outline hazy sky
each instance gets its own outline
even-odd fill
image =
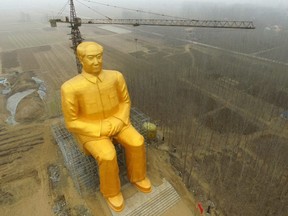
[[[247,3],[260,5],[265,6],[287,6],[288,8],[288,0],[95,0],[93,1],[104,3],[125,6],[129,6],[130,4],[135,5],[135,4],[144,5],[150,4],[165,3],[169,2],[169,4],[178,4],[185,1],[188,2],[209,2],[218,3],[220,4],[224,2],[228,4],[240,3],[242,4]],[[1,8],[9,8],[14,7],[18,8],[20,7],[39,6],[47,7],[48,6],[50,7],[54,5],[64,5],[67,0],[0,0],[1,4]],[[77,4],[77,0],[74,0],[75,4]],[[86,2],[82,0],[78,1],[84,2]],[[151,10],[153,9],[152,7]]]
[[[157,13],[160,13],[174,15],[173,13],[182,6],[182,2],[199,2],[204,3],[211,2],[214,6],[215,4],[219,7],[224,4],[247,4],[245,3],[254,4],[259,6],[272,7],[287,8],[287,14],[288,12],[288,0],[90,0],[92,1],[134,9],[140,9]],[[50,16],[54,16],[58,13],[68,0],[0,0],[1,5],[0,7],[0,11],[7,11],[13,14],[13,12],[23,12],[27,11],[28,13],[32,11],[40,15],[42,14],[46,14]],[[108,8],[107,7],[92,3],[90,3],[84,0],[74,0],[75,6],[76,6],[77,14],[82,17],[87,16],[86,18],[96,18],[89,9],[79,3],[80,2],[84,3],[89,6],[98,11],[102,11],[113,18],[120,16],[116,11],[114,15],[107,13]],[[69,16],[69,4],[65,11],[62,15]],[[99,18],[104,18],[102,17],[96,17]]]

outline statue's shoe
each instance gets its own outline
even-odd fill
[[[144,193],[148,193],[152,191],[151,183],[149,179],[146,176],[144,180],[133,183],[136,188],[140,191]]]
[[[116,212],[119,212],[123,210],[124,208],[124,201],[121,191],[118,195],[111,197],[106,198],[106,200],[110,208]]]

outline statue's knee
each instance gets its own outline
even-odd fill
[[[99,156],[100,161],[109,161],[113,160],[116,156],[116,152],[114,148],[113,150],[103,151]]]
[[[140,146],[144,145],[144,137],[141,135],[138,136],[133,139],[133,145],[137,147]]]

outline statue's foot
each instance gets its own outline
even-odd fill
[[[140,191],[144,193],[148,193],[152,191],[151,183],[149,179],[146,176],[145,179],[137,182],[133,183],[136,188]]]
[[[124,201],[121,191],[118,195],[111,197],[106,198],[106,200],[110,208],[116,212],[119,212],[123,210],[124,208]]]

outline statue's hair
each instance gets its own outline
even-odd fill
[[[81,59],[85,56],[87,47],[92,45],[97,47],[97,50],[99,50],[99,53],[103,53],[103,47],[99,44],[95,42],[92,42],[87,41],[80,43],[77,47],[77,55],[79,59]]]

